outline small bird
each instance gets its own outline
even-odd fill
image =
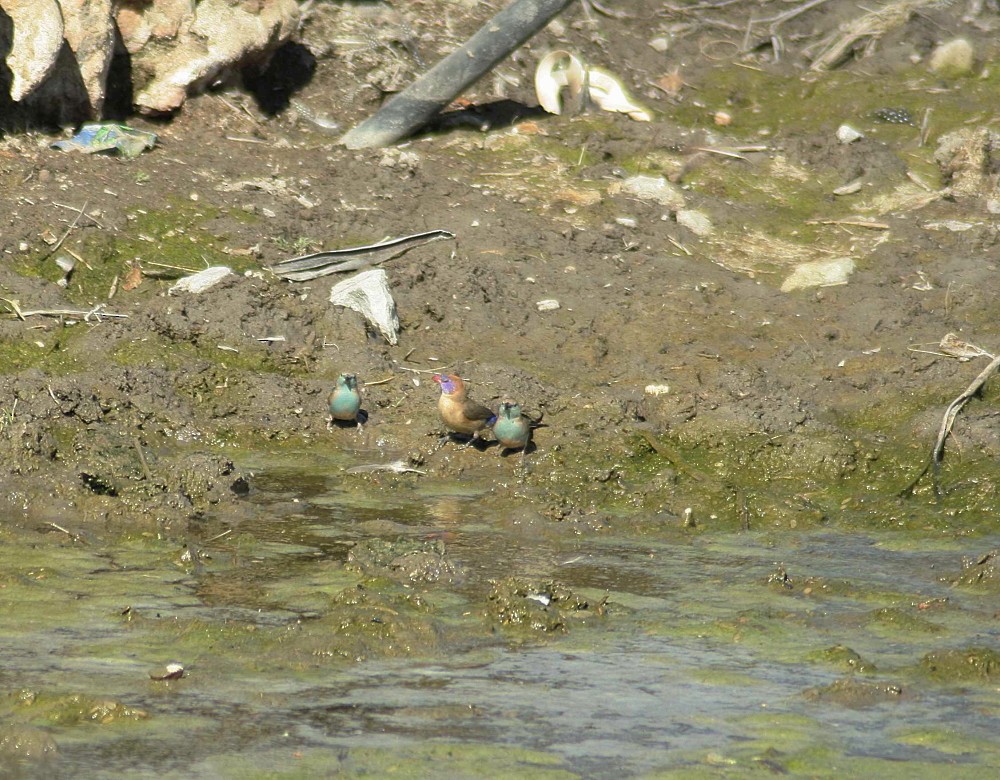
[[[499,443],[498,455],[502,455],[507,449],[521,449],[521,462],[523,463],[527,449],[531,442],[533,428],[543,427],[542,418],[533,419],[522,413],[521,405],[509,399],[504,399],[499,406],[496,422],[493,426],[493,432]]]
[[[328,402],[330,415],[327,421],[327,430],[332,429],[334,420],[356,422],[361,429],[364,419],[364,414],[360,409],[362,401],[355,374],[340,374],[336,382],[336,387],[329,397]]]
[[[438,409],[442,420],[448,429],[457,433],[471,436],[470,443],[476,439],[482,430],[492,425],[497,419],[495,414],[488,408],[468,398],[464,382],[459,376],[436,374],[431,378],[441,386],[441,394],[438,401]],[[442,441],[448,439],[447,434]]]

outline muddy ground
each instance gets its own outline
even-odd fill
[[[627,516],[681,524],[688,508],[700,528],[792,527],[832,522],[935,525],[960,532],[980,530],[992,507],[1000,429],[991,387],[961,415],[946,461],[944,497],[936,500],[926,479],[910,498],[897,495],[926,463],[944,407],[984,366],[929,352],[947,332],[992,351],[998,341],[993,283],[999,250],[991,204],[997,14],[987,6],[915,3],[877,34],[862,35],[828,71],[810,71],[810,63],[866,13],[856,2],[832,0],[782,20],[789,3],[619,3],[602,10],[575,5],[465,96],[441,127],[393,150],[346,151],[307,114],[314,113],[348,129],[476,29],[496,4],[435,2],[313,4],[297,44],[283,51],[270,71],[195,97],[169,121],[132,120],[159,135],[159,147],[132,161],[51,150],[52,133],[7,133],[0,144],[0,279],[5,315],[0,325],[0,447],[5,521],[78,533],[161,530],[184,538],[192,517],[236,524],[255,478],[240,461],[243,452],[301,447],[352,452],[358,464],[406,458],[423,472],[492,482],[499,496],[530,503],[548,518],[594,525]],[[285,257],[433,229],[452,230],[457,239],[423,246],[385,264],[403,327],[398,346],[389,346],[354,313],[327,303],[333,277],[293,285],[267,270]],[[431,371],[446,370],[465,376],[476,399],[492,405],[507,394],[546,418],[523,472],[517,454],[494,458],[496,447],[433,450],[439,433]],[[595,110],[576,116],[542,116],[535,107],[531,74],[541,52],[567,48],[617,74],[656,116],[649,124]],[[325,397],[343,370],[360,375],[370,418],[364,433],[325,426]],[[857,268],[844,285],[783,292],[780,286],[797,263],[852,256]],[[937,44],[961,36],[974,46],[973,72],[952,78],[930,72],[927,61]],[[235,274],[202,294],[169,294],[170,278],[223,264]],[[624,182],[638,174],[663,177],[678,189],[668,205],[631,196]],[[79,257],[66,287],[55,257]],[[850,145],[835,138],[842,123],[864,134]],[[967,133],[942,153],[941,137],[957,128]],[[541,311],[537,302],[555,299],[559,309]]]

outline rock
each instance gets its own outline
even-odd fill
[[[382,269],[369,269],[333,286],[330,293],[330,302],[335,305],[347,307],[363,315],[371,325],[376,328],[391,345],[397,345],[400,325],[395,303],[389,290],[387,273]]]
[[[844,124],[837,129],[836,136],[839,142],[843,144],[848,144],[858,140],[864,137],[863,133],[848,125]]]
[[[940,136],[934,157],[949,184],[950,194],[956,198],[996,197],[995,184],[992,179],[992,172],[995,161],[993,150],[1000,148],[1000,133],[985,127],[965,127]]]
[[[798,265],[789,276],[781,285],[781,291],[786,292],[820,286],[832,286],[846,284],[849,277],[855,270],[855,264],[853,259],[849,257],[843,257],[832,260],[808,262]]]
[[[181,278],[168,290],[168,294],[172,295],[184,292],[198,294],[212,287],[233,273],[229,267],[223,266],[214,266],[192,275]]]
[[[0,51],[10,48],[6,63],[12,73],[10,96],[15,102],[21,101],[49,76],[54,68],[62,44],[64,32],[62,17],[58,4],[53,0],[1,0],[0,7],[11,19],[13,26],[12,39],[9,44],[0,38]]]
[[[117,14],[117,24],[127,51],[131,54],[139,52],[151,38],[163,40],[171,40],[177,37],[182,25],[190,22],[193,16],[193,3],[189,0],[155,0],[151,3],[123,3]]]
[[[191,92],[201,88],[222,71],[264,61],[293,35],[299,24],[299,6],[294,0],[153,0],[0,0],[0,8],[11,23],[0,27],[0,52],[9,51],[5,64],[10,73],[9,79],[0,78],[0,89],[6,88],[25,120],[70,124],[100,117],[105,100],[107,82],[118,33],[129,54],[133,80],[137,86],[136,105],[150,113],[176,110]]]
[[[608,191],[610,195],[623,194],[631,195],[644,200],[652,200],[674,211],[684,208],[685,203],[684,196],[676,186],[668,182],[665,178],[641,175],[635,175],[621,182],[615,182],[610,186]]]
[[[678,224],[686,228],[699,237],[705,237],[710,235],[714,232],[714,228],[708,216],[701,211],[686,209],[678,210],[676,216]]]
[[[184,24],[173,41],[157,40],[157,47],[144,47],[133,59],[133,67],[153,72],[153,78],[138,91],[134,101],[140,110],[150,113],[164,113],[172,111],[182,105],[189,91],[203,87],[225,67],[239,67],[263,60],[294,33],[299,22],[298,6],[295,0],[261,0],[256,4],[235,5],[229,0],[204,0],[197,5],[190,26]]]
[[[73,72],[72,77],[81,79],[87,96],[89,116],[100,117],[105,98],[107,77],[114,50],[115,28],[113,20],[113,0],[60,0],[64,26],[64,37],[75,57],[77,74]]]
[[[968,75],[972,71],[974,59],[974,50],[969,41],[963,38],[956,38],[941,44],[933,51],[929,59],[928,68],[934,73],[950,78]]]

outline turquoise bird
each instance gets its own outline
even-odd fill
[[[356,375],[344,373],[338,377],[334,391],[330,395],[328,401],[330,415],[327,421],[327,429],[332,429],[334,421],[356,422],[360,429],[366,416],[361,409],[362,397],[359,389]]]
[[[533,429],[543,426],[541,418],[533,419],[522,413],[521,405],[509,399],[504,399],[500,404],[492,430],[500,446],[497,455],[501,455],[508,450],[521,450],[521,460],[523,464],[526,451],[531,443]]]

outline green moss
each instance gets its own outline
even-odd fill
[[[980,647],[972,647],[967,649],[945,650],[928,653],[922,660],[920,665],[921,671],[933,679],[944,683],[978,683],[984,686],[992,686],[1000,676],[1000,653],[990,648]]]
[[[129,224],[127,229],[119,232],[104,230],[84,231],[78,240],[72,233],[64,246],[74,251],[80,258],[66,291],[69,300],[82,307],[93,305],[93,301],[106,300],[115,278],[127,273],[129,262],[139,261],[148,272],[166,270],[179,276],[213,265],[227,265],[237,272],[258,268],[259,264],[253,258],[235,256],[225,252],[228,236],[217,231],[216,225],[224,215],[244,222],[249,216],[238,210],[226,212],[218,208],[175,198],[165,208],[157,210],[135,209],[128,214]],[[54,282],[64,275],[53,260],[60,252],[53,253],[47,248],[36,255],[18,260],[15,269],[22,275],[44,278]],[[135,295],[149,294],[145,289]]]
[[[876,666],[862,658],[862,656],[850,648],[841,644],[811,653],[809,657],[817,662],[845,672],[869,674],[876,671]]]

